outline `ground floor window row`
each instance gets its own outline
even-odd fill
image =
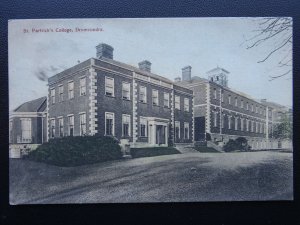
[[[50,118],[49,121],[49,138],[53,138],[57,136],[56,134],[58,133],[58,137],[69,136],[73,136],[74,134],[75,125],[77,126],[78,125],[79,127],[79,135],[83,136],[87,134],[87,122],[86,113],[79,113],[79,115],[75,115],[79,117],[79,124],[74,123],[74,114],[71,114],[66,117],[61,116],[56,118]],[[66,132],[65,128],[66,126],[67,130]],[[58,129],[58,132],[56,132],[56,129]]]
[[[79,124],[74,123],[74,117],[77,115],[69,115],[66,117],[49,118],[49,132],[50,138],[68,136],[73,136],[75,128],[78,126],[80,131],[79,135],[87,135],[87,126],[86,113],[79,113]],[[190,122],[185,122],[175,121],[175,140],[186,139],[186,140],[190,139]],[[115,113],[111,112],[105,112],[105,121],[104,134],[110,136],[115,136],[115,129],[116,125],[115,118]],[[152,124],[149,125],[148,118],[140,116],[138,126],[138,136],[143,138],[148,137],[151,129]],[[131,115],[127,114],[122,114],[122,138],[132,137],[131,125],[132,127]],[[157,128],[160,129],[160,125],[156,125]],[[164,126],[167,127],[169,123]],[[161,132],[164,133],[164,131]]]
[[[212,114],[212,122],[213,127],[220,127],[220,123],[223,130],[224,128],[235,130],[245,131],[249,132],[265,134],[266,132],[266,124],[263,122],[253,120],[246,118],[242,118],[242,117],[223,114],[222,113],[221,117],[219,112],[213,111]]]

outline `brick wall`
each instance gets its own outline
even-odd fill
[[[73,114],[74,116],[74,136],[80,135],[80,120],[79,113],[86,112],[86,124],[88,129],[89,113],[89,98],[88,100],[89,92],[89,72],[87,67],[86,69],[76,73],[71,76],[66,75],[66,79],[60,79],[60,81],[55,83],[49,83],[48,94],[48,98],[51,99],[50,91],[53,87],[55,90],[55,102],[56,103],[52,104],[51,100],[49,102],[48,117],[49,119],[48,124],[50,128],[50,119],[55,118],[55,136],[57,137],[59,136],[58,117],[63,117],[64,123],[64,136],[68,135],[68,115]],[[86,77],[86,95],[80,96],[79,86],[80,82],[80,78]],[[74,81],[74,98],[69,100],[68,96],[68,84],[70,81]],[[63,101],[59,103],[59,85],[63,85]]]

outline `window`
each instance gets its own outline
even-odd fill
[[[50,92],[51,98],[51,104],[55,104],[55,89],[54,88],[50,90],[51,94]]]
[[[229,95],[228,98],[228,104],[231,104],[231,95]]]
[[[80,116],[80,134],[81,136],[86,134],[86,113],[81,113]]]
[[[140,118],[140,136],[143,137],[147,137],[147,132],[148,128],[147,123],[147,118],[141,117]]]
[[[251,127],[251,132],[254,132],[254,121],[250,121],[252,122]]]
[[[217,91],[215,87],[214,90],[214,99],[217,99]]]
[[[217,127],[217,112],[213,112],[213,121],[214,127]]]
[[[228,116],[228,129],[231,129],[231,123],[232,121],[231,122],[232,118],[231,117],[233,116]]]
[[[68,97],[69,99],[73,99],[74,97],[74,82],[72,81],[68,83]]]
[[[260,123],[256,122],[256,133],[260,132],[259,131],[259,124]]]
[[[72,115],[70,116],[68,116],[68,132],[69,136],[73,136],[74,134],[74,116]]]
[[[50,122],[50,138],[54,138],[55,136],[55,119],[51,119]]]
[[[252,103],[251,108],[252,113],[254,110],[254,105]]]
[[[258,106],[256,104],[256,107],[255,112],[258,113]]]
[[[235,98],[235,107],[239,106],[238,105],[238,100],[236,96]]]
[[[164,92],[164,107],[169,107],[169,93]]]
[[[222,89],[221,96],[221,101],[224,102],[224,94]]]
[[[130,100],[130,83],[124,82],[122,84],[122,98],[125,100]]]
[[[146,97],[147,95],[146,94],[147,92],[146,87],[142,86],[140,86],[140,90],[139,94],[140,96],[139,97],[139,101],[145,103],[147,102]]]
[[[181,110],[180,109],[180,96],[176,96],[175,94],[175,109]]]
[[[185,121],[184,126],[184,139],[189,139],[189,123],[186,123]]]
[[[153,88],[152,93],[152,104],[154,105],[158,105],[158,101],[159,103],[158,98],[158,90],[154,90]]]
[[[63,95],[64,89],[63,85],[60,85],[59,88],[59,102],[62,102],[63,100]]]
[[[249,103],[247,101],[246,106],[246,110],[249,110]]]
[[[245,101],[241,100],[241,106],[242,110],[244,107],[244,102]]]
[[[105,80],[105,95],[110,96],[114,96],[114,78],[108,77],[106,75]]]
[[[244,119],[242,118],[240,119],[241,125],[241,131],[245,130],[244,129]]]
[[[225,115],[223,113],[222,118],[222,124],[221,122],[222,130],[224,128],[225,124],[224,120],[225,122]]]
[[[21,118],[21,142],[24,143],[30,143],[32,140],[32,133],[31,135],[32,129],[31,122],[31,118]]]
[[[122,116],[122,135],[123,137],[127,137],[130,136],[130,127],[131,121],[130,117],[131,119],[130,115],[124,114]]]
[[[246,121],[246,130],[248,133],[249,129],[249,124],[250,122],[247,118]]]
[[[238,130],[238,117],[235,117],[235,130]]]
[[[82,78],[80,78],[80,96],[82,96],[86,95],[86,78],[84,77]]]
[[[184,111],[189,112],[189,99],[188,98],[184,98]]]
[[[63,117],[59,117],[61,118],[58,118],[59,128],[59,136],[62,137],[64,136],[64,128]]]
[[[105,115],[105,135],[112,135],[113,137],[114,133],[114,113],[112,113],[106,112]]]
[[[175,121],[175,141],[178,141],[180,138],[180,121]]]

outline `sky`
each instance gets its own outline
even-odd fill
[[[156,74],[164,76],[172,80],[176,77],[181,76],[181,69],[188,65],[192,66],[192,76],[199,76],[203,78],[207,78],[206,72],[218,66],[223,68],[230,72],[228,76],[228,87],[245,93],[256,99],[266,99],[287,106],[292,106],[292,80],[291,75],[270,81],[270,76],[279,75],[284,72],[277,65],[284,53],[273,54],[265,63],[256,63],[269,53],[275,43],[269,42],[257,48],[247,49],[247,40],[254,35],[257,28],[257,19],[251,18],[150,18],[148,19],[76,19],[36,20],[10,20],[8,37],[9,51],[9,110],[11,111],[23,103],[47,95],[47,78],[91,57],[96,57],[96,46],[100,43],[106,43],[114,47],[114,59],[121,62],[136,66],[145,59],[152,63],[151,71]],[[101,28],[102,32],[75,32],[75,28]],[[52,32],[33,32],[32,29],[47,29]],[[63,29],[72,29],[74,32],[56,32]]]

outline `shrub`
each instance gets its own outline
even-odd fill
[[[251,148],[248,144],[248,142],[246,138],[242,137],[238,137],[238,138],[234,140],[230,139],[225,145],[223,148],[224,151],[228,152],[238,150],[243,151],[247,151],[251,149]]]
[[[149,157],[162,155],[179,154],[181,153],[175,148],[173,147],[154,147],[152,148],[131,148],[130,151],[132,157],[134,158],[145,157]]]
[[[28,159],[40,162],[42,162],[59,166],[75,166],[105,161],[119,159],[122,157],[121,149],[117,140],[111,137],[93,136],[78,136],[74,137],[70,136],[66,137],[50,139],[49,142],[43,144],[39,146],[36,150],[29,153]]]

